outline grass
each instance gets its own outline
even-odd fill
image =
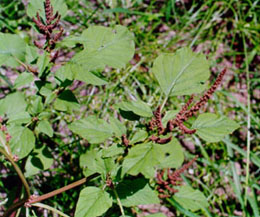
[[[187,154],[186,159],[191,159],[196,153],[200,156],[194,169],[196,175],[186,174],[186,182],[202,190],[207,197],[210,204],[209,209],[193,214],[171,200],[168,205],[171,210],[173,205],[178,209],[173,211],[178,216],[259,216],[259,169],[260,163],[259,152],[259,111],[256,103],[257,99],[253,92],[259,85],[259,68],[260,45],[260,7],[259,1],[242,1],[230,0],[216,1],[212,0],[202,1],[176,1],[172,0],[164,1],[133,1],[125,1],[114,8],[110,8],[102,1],[91,2],[86,0],[81,1],[65,0],[73,14],[65,18],[66,26],[73,25],[75,30],[65,30],[79,33],[93,23],[113,26],[120,23],[127,26],[136,36],[136,52],[140,61],[135,65],[129,65],[124,70],[107,72],[110,82],[105,89],[83,85],[78,88],[79,92],[86,89],[92,94],[79,98],[82,103],[91,107],[93,112],[103,117],[107,112],[113,113],[112,105],[118,102],[114,98],[115,93],[120,95],[119,99],[128,98],[140,98],[155,107],[164,100],[158,93],[158,87],[150,70],[153,61],[160,52],[170,52],[187,45],[195,50],[207,53],[211,62],[212,80],[223,67],[227,67],[230,72],[222,89],[216,93],[209,107],[221,114],[229,115],[241,124],[241,129],[228,138],[217,144],[205,144],[197,138],[185,138],[193,141],[194,149]],[[54,141],[64,147],[55,151],[66,160],[57,161],[56,172],[70,175],[61,177],[53,176],[46,178],[43,174],[39,175],[39,180],[46,179],[42,187],[36,188],[41,190],[52,189],[83,177],[80,170],[73,165],[78,165],[79,154],[85,151],[75,138],[71,138],[71,144],[63,144],[63,141]],[[2,31],[21,34],[28,31],[29,21],[19,2],[13,2],[0,9],[0,27]],[[74,206],[80,189],[76,188],[77,192],[67,192],[71,195],[63,194],[59,197],[47,201],[66,213],[70,213]],[[179,98],[170,98],[165,106],[173,109],[183,100]],[[4,11],[8,7],[21,11],[18,17],[14,14],[7,15]],[[75,148],[79,148],[79,153],[72,153]],[[88,115],[89,111],[85,110],[81,115]],[[22,29],[18,29],[18,23],[22,24]],[[13,22],[17,17],[19,22]],[[69,117],[63,116],[64,121]],[[242,101],[246,97],[246,104]],[[6,82],[10,81],[6,78]]]

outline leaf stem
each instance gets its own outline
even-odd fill
[[[116,197],[118,204],[119,205],[122,216],[125,217],[125,215],[123,207],[120,199],[116,190],[115,189],[114,187],[113,190],[113,191]]]
[[[32,206],[43,208],[48,210],[52,211],[52,212],[64,217],[69,217],[69,216],[62,212],[52,207],[45,204],[39,203],[34,203],[36,204],[32,204]]]

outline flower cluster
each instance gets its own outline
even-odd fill
[[[175,193],[179,191],[173,187],[181,185],[182,181],[182,178],[179,176],[186,170],[197,160],[198,156],[197,156],[189,162],[183,165],[180,169],[176,170],[173,173],[169,168],[167,171],[167,177],[165,181],[164,179],[164,175],[165,171],[163,169],[162,171],[157,173],[157,189],[159,193],[159,197],[162,198],[166,198]]]
[[[36,46],[41,49],[45,49],[47,52],[51,52],[54,49],[57,42],[60,38],[62,36],[64,29],[60,26],[59,25],[59,23],[61,16],[57,11],[54,15],[53,12],[53,7],[51,4],[50,0],[46,0],[44,4],[45,14],[45,18],[46,18],[45,22],[43,22],[38,12],[37,11],[36,18],[32,18],[34,23],[35,23],[39,30],[45,37],[46,40],[45,47],[38,42],[39,41],[34,41],[35,46]],[[58,50],[52,57],[51,62],[54,62],[58,55]],[[60,31],[56,34],[52,34],[54,29],[58,27],[58,25]]]

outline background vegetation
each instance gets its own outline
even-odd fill
[[[134,57],[125,69],[111,75],[111,82],[105,88],[92,86],[76,81],[72,87],[78,93],[80,104],[89,104],[90,109],[81,108],[78,114],[82,117],[95,113],[101,117],[107,113],[113,114],[112,105],[120,100],[138,97],[151,104],[162,101],[155,79],[150,70],[154,59],[162,52],[172,52],[187,45],[197,52],[202,52],[209,57],[213,81],[225,66],[228,70],[222,89],[216,92],[207,109],[230,117],[240,124],[240,129],[219,143],[213,143],[207,144],[196,137],[179,136],[186,153],[185,159],[191,159],[196,155],[200,156],[193,167],[184,173],[185,181],[204,192],[211,206],[197,215],[204,216],[259,216],[260,186],[259,134],[259,107],[260,93],[259,83],[260,57],[260,2],[247,0],[243,1],[231,0],[222,1],[172,0],[142,0],[106,1],[84,0],[78,1],[66,0],[69,10],[61,22],[66,35],[79,34],[90,25],[95,24],[106,26],[124,25],[135,34],[136,52]],[[83,177],[79,164],[79,157],[86,149],[85,145],[80,143],[76,138],[67,137],[69,131],[65,128],[61,127],[55,132],[63,136],[44,141],[52,150],[55,160],[51,168],[36,175],[28,180],[38,194],[42,194],[64,186]],[[29,41],[36,37],[32,21],[26,14],[27,1],[15,1],[1,0],[0,5],[0,26],[1,32],[18,34]],[[18,180],[10,165],[0,158],[0,189],[1,205],[7,205],[12,201],[5,202],[6,195],[16,195],[13,187]],[[73,215],[80,190],[85,186],[81,186],[55,197],[49,199],[45,202],[68,214]],[[18,67],[15,71],[3,66],[0,70],[0,97],[2,98],[11,91],[13,82],[23,69]],[[145,214],[162,211],[168,216],[192,216],[181,209],[176,210],[174,207],[140,206],[134,212],[141,216]],[[179,104],[183,102],[183,97],[169,99],[167,107],[173,109]],[[73,54],[69,49],[63,51],[57,59],[61,62],[70,58]],[[71,119],[70,115],[60,114],[63,121]],[[245,197],[245,191],[249,191],[249,196]],[[40,209],[34,212],[43,213]]]

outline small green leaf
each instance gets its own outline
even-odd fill
[[[75,217],[95,217],[100,216],[108,210],[112,205],[112,199],[107,192],[95,187],[85,187],[80,193],[79,199],[77,203],[75,215]]]
[[[30,122],[31,120],[31,115],[30,117],[29,113],[22,111],[23,112],[15,113],[9,116],[8,124],[26,124]]]
[[[136,206],[138,205],[155,204],[159,204],[160,202],[156,193],[150,188],[148,180],[142,179],[144,178],[138,178],[140,179],[132,180],[125,180],[118,185],[116,189],[123,206],[128,207]]]
[[[44,75],[45,72],[46,74],[46,68],[48,67],[49,61],[48,53],[45,50],[44,53],[40,55],[37,61],[37,65],[39,74],[38,76],[40,77]]]
[[[110,116],[109,121],[110,119],[110,124],[112,128],[113,131],[117,137],[120,137],[124,134],[126,134],[126,129],[125,125],[120,122],[120,121],[112,116]]]
[[[14,86],[15,88],[19,88],[19,87],[27,85],[31,83],[34,79],[33,75],[32,74],[27,72],[23,72],[23,73],[19,75],[15,81]]]
[[[25,60],[26,58],[26,63],[30,64],[35,61],[38,57],[37,48],[34,46],[32,46],[26,45],[26,53]]]
[[[54,136],[53,135],[53,130],[51,124],[46,120],[41,120],[38,125],[37,127],[38,131],[47,135],[50,137]]]
[[[113,135],[113,132],[110,125],[105,121],[94,116],[90,116],[85,119],[78,120],[69,125],[69,129],[73,131],[75,133],[79,135],[87,140],[91,143],[101,143]]]
[[[78,110],[80,107],[80,106],[77,99],[74,94],[73,94],[71,90],[64,90],[55,101],[54,104],[54,108],[57,110],[62,111],[66,111],[70,113],[74,110]]]
[[[146,216],[149,217],[167,217],[162,213],[155,213],[157,214],[153,214]]]
[[[181,186],[179,189],[179,190],[173,197],[178,203],[186,209],[193,211],[199,210],[199,209],[208,207],[209,205],[206,198],[203,194],[203,193],[198,190],[195,190],[188,186]]]
[[[206,58],[203,54],[195,53],[189,48],[183,48],[172,54],[162,54],[155,59],[152,71],[158,81],[161,88],[166,96],[175,95],[187,95],[195,93],[199,93],[205,89],[204,83],[206,82],[210,75],[209,68],[209,64]]]
[[[150,178],[154,177],[155,173],[155,171],[154,167],[159,164],[160,164],[160,160],[158,160],[164,158],[164,154],[162,151],[160,147],[160,145],[151,142],[147,143],[139,144],[130,149],[129,153],[128,154],[125,158],[122,167],[122,176],[126,174],[126,173],[134,176],[140,174],[138,173],[142,173],[146,178]]]
[[[31,152],[35,145],[35,138],[33,132],[29,129],[24,127],[18,126],[13,126],[8,128],[8,132],[9,132],[11,136],[10,145],[12,152],[12,153],[16,155],[21,159],[25,157]]]
[[[0,33],[0,66],[4,65],[6,66],[15,67],[20,66],[20,65],[19,61],[24,62],[25,60],[25,54],[26,44],[24,40],[17,35],[13,34],[4,33]]]
[[[144,130],[138,130],[133,136],[130,141],[130,144],[132,144],[143,141],[144,140],[148,137],[148,133]]]
[[[234,121],[229,119],[225,116],[219,116],[215,114],[207,113],[206,113],[199,115],[199,116],[193,124],[191,128],[196,129],[196,134],[197,134],[203,139],[208,142],[217,142],[224,138],[227,135],[231,133],[238,128],[239,128],[239,125]]]
[[[28,108],[28,112],[32,115],[34,116],[42,112],[44,108],[42,101],[42,98],[41,97],[37,95],[38,96],[34,96],[34,97]]]
[[[165,128],[166,126],[168,121],[174,119],[177,114],[178,114],[179,110],[169,110],[168,112],[167,110],[163,118],[162,119],[162,123]]]
[[[44,145],[40,148],[34,150],[33,152],[29,157],[26,162],[25,169],[26,170],[25,175],[27,177],[32,176],[36,174],[41,171],[43,171],[49,169],[52,165],[54,161],[53,157],[48,147]]]
[[[45,19],[46,19],[45,17],[44,8],[44,4],[45,0],[40,0],[34,1],[36,0],[30,0],[27,9],[27,15],[30,17],[35,17],[37,12],[38,12],[41,17]],[[66,15],[67,11],[67,6],[64,0],[51,0],[52,5],[54,9],[53,10],[54,14],[58,11],[62,18]]]
[[[140,100],[136,100],[138,101],[122,102],[117,104],[116,107],[124,111],[130,111],[137,115],[141,116],[142,117],[152,117],[153,115],[152,111],[149,105],[148,105],[144,102]]]
[[[172,138],[171,142],[168,143],[160,146],[161,150],[164,154],[164,157],[159,159],[160,163],[158,167],[161,169],[168,168],[179,168],[182,164],[184,160],[184,156],[182,148],[182,146],[181,146],[176,138]]]
[[[24,94],[23,94],[19,92],[15,92],[17,93],[8,94],[5,98],[1,99],[0,100],[0,115],[2,115],[7,114],[8,116],[19,113],[24,112],[27,106],[27,103],[26,105]]]

